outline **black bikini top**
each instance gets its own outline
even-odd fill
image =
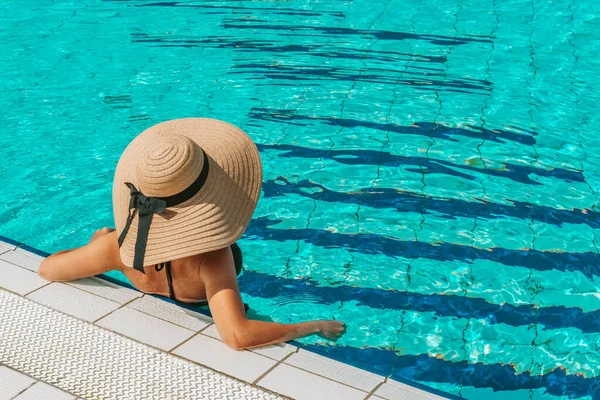
[[[173,300],[178,301],[175,296],[172,284],[171,264],[170,261],[168,262],[162,263],[155,265],[155,269],[157,272],[165,268],[166,272],[167,280],[169,288],[169,297]]]

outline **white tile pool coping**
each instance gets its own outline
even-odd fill
[[[173,399],[227,398],[240,399],[284,398],[303,399],[439,399],[446,398],[287,344],[276,345],[250,350],[236,351],[229,348],[221,341],[212,319],[150,295],[94,277],[63,283],[46,281],[36,274],[43,257],[12,244],[0,240],[0,387],[0,399],[136,399],[166,398]]]

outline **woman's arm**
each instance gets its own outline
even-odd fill
[[[86,277],[97,275],[112,270],[121,270],[122,266],[116,245],[116,234],[107,228],[95,232],[88,244],[82,247],[74,249],[60,251],[49,256],[43,260],[38,271],[38,275],[47,280],[56,281],[70,281]]]
[[[235,349],[243,349],[283,342],[314,334],[333,340],[337,339],[345,330],[344,322],[337,321],[312,321],[293,324],[284,324],[247,319],[237,284],[234,268],[227,268],[226,265],[232,265],[233,261],[225,263],[227,255],[222,252],[230,253],[227,257],[231,258],[230,252],[226,249],[206,256],[203,260],[200,270],[203,277],[210,309],[221,337],[228,346]]]
[[[232,345],[228,343],[229,346],[236,349],[244,349],[264,346],[277,343],[285,342],[314,334],[335,341],[345,332],[345,325],[342,321],[323,320],[319,320],[304,322],[293,324],[283,324],[271,322],[267,322],[247,319],[246,324],[242,325]]]
[[[110,228],[105,227],[103,229],[95,231],[90,240],[90,243],[98,238],[107,234],[115,230]],[[46,258],[45,260],[52,258],[52,260],[56,259],[56,256],[68,253],[73,251],[77,249],[68,249],[66,250],[59,251],[55,253],[54,253],[47,257]],[[44,270],[44,274],[48,274],[46,270],[50,268],[47,268],[48,261],[47,263],[46,261]]]

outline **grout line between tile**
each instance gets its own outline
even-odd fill
[[[4,287],[0,287],[0,290],[4,290],[13,294],[23,297],[26,297],[24,296],[19,293],[13,291],[9,289]],[[27,298],[32,301],[34,300]]]
[[[187,339],[174,346],[174,347],[167,351],[167,353],[177,356],[176,354],[172,353],[172,352],[185,343],[189,341],[200,334],[200,331],[197,331]],[[183,357],[181,357],[185,359],[193,362],[193,360],[190,360],[186,358]]]
[[[9,366],[2,363],[0,363],[0,367],[5,367],[14,371],[18,373],[29,377],[35,381],[27,388],[10,399],[15,399],[19,396],[24,393],[37,383],[48,385],[53,387],[66,393],[70,395],[75,396],[68,392],[67,392],[60,388],[50,383],[44,381],[40,379],[37,379],[32,377],[26,373]],[[74,399],[78,400],[79,398]]]
[[[11,397],[11,400],[15,399],[19,396],[24,393],[28,390],[34,385],[38,382],[38,380],[34,380],[28,387],[24,389],[20,392],[15,395],[16,396]],[[20,371],[16,371],[19,372],[20,374],[27,375],[22,372]],[[29,375],[26,376],[30,377],[29,376]]]
[[[40,289],[44,288],[48,286],[52,283],[54,282],[48,282],[48,283],[41,286],[25,294],[23,297],[25,297],[35,292]]]
[[[277,396],[279,396],[285,399],[292,399],[287,396],[280,393],[276,392],[264,387],[256,385],[252,383],[233,376],[221,371],[214,368],[209,365],[202,364],[190,359],[184,357],[179,355],[168,352],[169,355],[176,357],[180,359],[203,367],[213,371],[219,374],[225,375],[226,376],[237,381],[247,384],[253,387],[259,387],[259,388]],[[191,336],[193,337],[200,333],[196,333],[198,334]],[[164,352],[164,350],[158,350]],[[171,350],[172,352],[175,348]],[[176,346],[177,347],[180,345]]]
[[[37,273],[36,272],[22,266],[6,260],[2,259],[1,261],[11,264],[20,268],[26,271],[33,273],[37,275]],[[23,296],[21,297],[24,297],[42,288],[47,286],[52,283],[54,282],[50,281],[47,281],[49,282],[44,285],[39,287],[27,293]],[[15,293],[7,289],[5,290]],[[17,293],[20,297],[21,295]],[[1,252],[0,255],[2,254]]]
[[[91,322],[92,324],[96,325],[98,321],[99,321],[109,315],[122,308],[123,308],[129,304],[137,299],[138,298],[135,298],[121,305],[121,306],[113,310],[97,319]],[[103,298],[105,298],[101,296],[97,296]],[[111,299],[106,299],[109,300]],[[113,301],[115,300],[110,300]]]
[[[28,390],[35,384],[38,382],[36,381],[35,381],[26,388],[22,390],[22,391],[18,393],[14,396],[9,399],[9,400],[13,400],[17,398],[19,396],[24,393]]]
[[[210,323],[206,326],[202,328],[197,332],[200,333],[201,333],[208,329],[210,326],[215,325],[214,322],[212,322]],[[207,336],[209,335],[204,335]]]
[[[71,285],[67,285],[65,282],[67,281],[49,281],[48,284],[42,286],[28,293],[25,296],[21,296],[27,298],[27,299],[46,306],[54,310],[61,312],[63,312],[63,311],[55,309],[49,305],[41,303],[38,302],[32,299],[27,297],[25,297],[29,295],[32,293],[53,283],[61,283],[66,285],[76,290],[78,290],[109,301],[119,304],[121,304],[116,301],[111,299],[83,290]],[[89,323],[91,321],[85,321]],[[124,304],[124,305],[129,303],[129,302]],[[91,323],[95,323],[95,320],[94,322]],[[111,311],[112,312],[115,310]]]
[[[10,264],[11,264],[18,267],[34,273],[37,274],[37,272],[30,269],[21,265],[15,263],[15,262],[8,260],[4,259],[0,259],[0,261]],[[0,253],[0,255],[4,254],[5,253]]]
[[[365,393],[367,396],[369,393],[361,389],[339,381],[332,379],[332,378],[321,375],[312,371],[307,370],[297,366],[285,363],[287,366],[298,369],[311,374],[328,380],[345,386],[359,391]],[[295,353],[291,353],[283,359],[281,363],[286,359],[290,357]]]
[[[4,259],[1,259],[1,261],[12,264],[32,272],[36,273],[36,271],[34,271],[28,268],[21,265],[17,264],[13,261],[8,260]],[[10,253],[12,251],[5,251],[7,252],[2,252],[1,251],[0,256],[6,253]]]
[[[199,333],[196,333],[176,346],[172,349],[168,351],[154,346],[150,344],[140,341],[139,340],[102,326],[94,324],[94,326],[98,327],[105,330],[141,344],[152,348],[162,353],[166,353],[170,355],[178,358],[212,370],[216,372],[227,376],[238,381],[251,385],[251,383],[232,376],[227,374],[212,367],[208,365],[202,364],[195,361],[176,354],[172,353],[171,352],[182,344],[188,341]],[[83,321],[88,323],[88,321]]]
[[[282,364],[284,360],[285,360],[292,356],[293,352],[284,357],[280,360],[274,365],[266,371],[251,383],[256,386],[258,382],[262,379],[268,374],[273,371],[276,367]]]
[[[371,390],[368,395],[365,399],[365,400],[369,399],[374,396],[376,391],[382,386],[386,383],[387,383],[387,377],[383,380],[385,381],[380,382],[375,388]]]
[[[3,287],[1,288],[13,293],[17,294],[20,296],[25,297],[34,292],[49,285],[49,284],[53,283],[52,281],[48,281],[47,283],[23,295],[13,292],[10,290]],[[22,266],[3,259],[0,261],[6,262],[13,265],[18,267],[26,271],[33,273],[37,275],[37,273],[36,272]]]
[[[324,376],[314,372],[295,365],[289,364],[286,363],[286,365],[293,367],[312,374],[341,384],[366,393],[368,393],[364,390],[359,388],[336,380],[329,377]],[[374,390],[375,390],[388,381],[386,377],[383,381],[378,384]],[[285,357],[285,359],[289,358],[293,353],[289,354],[291,355]],[[326,357],[316,354],[320,357],[327,359]],[[362,371],[359,367],[354,367],[357,368]],[[368,376],[366,375],[362,375],[366,377]]]

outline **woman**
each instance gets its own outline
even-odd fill
[[[287,341],[313,334],[335,341],[345,330],[344,322],[323,320],[289,324],[249,320],[246,316],[236,277],[241,267],[241,252],[235,243],[244,232],[256,207],[262,182],[262,168],[258,151],[251,139],[240,129],[223,121],[201,118],[186,118],[160,123],[142,132],[126,148],[118,163],[113,184],[113,202],[116,230],[105,228],[95,233],[88,244],[80,248],[58,252],[45,259],[40,266],[39,275],[47,280],[66,281],[92,276],[112,270],[120,270],[139,291],[172,297],[186,303],[202,303],[206,299],[220,335],[228,346],[235,349],[245,349]]]

